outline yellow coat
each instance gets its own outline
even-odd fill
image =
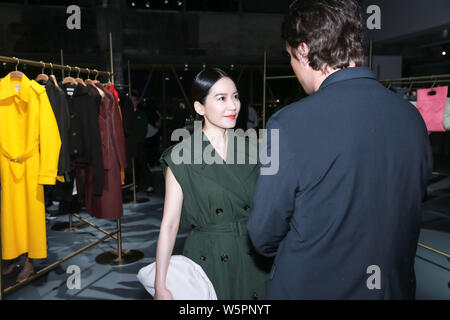
[[[31,259],[42,259],[47,257],[45,212],[43,184],[55,184],[61,141],[56,121],[45,88],[34,81],[30,81],[24,74],[22,79],[11,78],[9,74],[0,83],[0,164],[1,198],[1,238],[3,259],[9,260],[17,257],[26,252]]]

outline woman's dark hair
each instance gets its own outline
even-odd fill
[[[303,42],[309,47],[309,52],[308,59],[311,67],[315,70],[320,70],[324,71],[327,67],[343,69],[349,66],[352,60],[357,66],[362,66],[364,62],[363,35],[363,26],[360,6],[357,0],[296,0],[289,6],[289,12],[285,17],[282,26],[282,37],[294,51]]]
[[[204,105],[207,96],[208,96],[210,90],[214,85],[220,79],[228,76],[224,71],[218,68],[206,68],[196,75],[194,79],[191,91],[192,98],[194,102],[197,101]]]

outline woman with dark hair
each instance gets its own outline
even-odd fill
[[[251,164],[247,140],[245,150],[229,147],[239,145],[237,140],[241,138],[231,134],[226,130],[235,128],[240,109],[239,95],[234,82],[222,70],[216,68],[203,70],[195,77],[192,89],[192,96],[196,112],[203,117],[203,128],[195,131],[193,135],[165,151],[160,159],[165,169],[166,189],[163,218],[159,235],[156,259],[155,299],[173,299],[172,293],[166,288],[166,279],[168,268],[183,211],[183,217],[194,227],[185,244],[183,254],[201,266],[212,283],[219,299],[264,299],[267,276],[271,261],[256,254],[250,243],[246,228],[256,182],[258,175],[258,163]],[[174,157],[181,149],[190,153],[190,161],[175,165]],[[211,155],[220,161],[210,164],[204,164],[203,155],[206,150],[211,150]],[[201,137],[202,150],[195,150],[196,140]],[[237,159],[244,154],[246,160],[244,164],[235,164]],[[232,144],[230,139],[236,139]]]

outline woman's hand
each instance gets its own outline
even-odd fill
[[[161,289],[155,290],[155,295],[154,299],[157,300],[174,300],[172,293],[166,288]]]

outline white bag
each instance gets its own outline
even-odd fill
[[[443,120],[443,124],[446,131],[450,131],[450,98],[447,98],[445,110]]]
[[[184,256],[176,255],[171,257],[166,280],[167,289],[170,290],[175,300],[218,300],[213,286],[211,282],[200,265],[196,264],[195,262]],[[156,261],[140,270],[137,276],[138,280],[142,283],[145,289],[153,296],[155,295],[155,288],[154,284],[155,280]]]

